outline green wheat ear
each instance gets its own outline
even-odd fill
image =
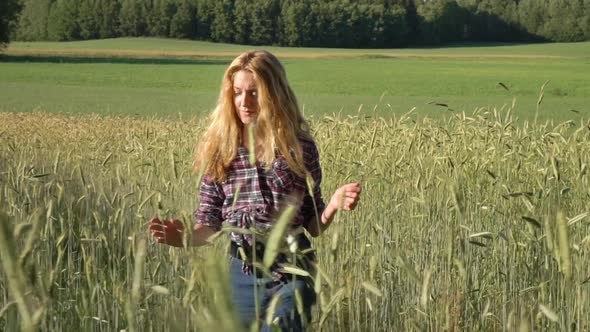
[[[256,150],[255,133],[255,125],[256,124],[252,123],[248,125],[249,145],[249,162],[251,166],[251,167],[255,167],[256,163],[256,153],[255,148]]]
[[[285,209],[274,226],[269,236],[265,249],[263,260],[263,265],[268,268],[272,265],[276,257],[279,253],[280,249],[285,237],[286,232],[290,223],[295,215],[296,210],[294,205],[289,204]]]
[[[16,303],[18,311],[21,317],[22,331],[35,331],[38,323],[40,308],[35,308],[35,302],[32,296],[33,290],[27,282],[27,279],[17,256],[17,248],[12,231],[10,227],[10,221],[8,216],[1,212],[0,213],[0,256],[3,269],[7,277],[8,285],[10,292]]]
[[[146,239],[140,239],[137,244],[137,246],[134,251],[134,268],[131,289],[125,308],[126,313],[129,324],[129,331],[138,331],[137,321],[139,320],[136,317],[141,298],[141,291],[144,272],[145,262],[147,247],[147,243]]]
[[[560,269],[564,276],[565,280],[569,282],[572,276],[572,268],[571,263],[570,248],[568,232],[568,228],[566,219],[562,211],[558,211],[556,220],[557,224],[557,232],[559,252],[558,258]]]

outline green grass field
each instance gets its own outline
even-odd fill
[[[341,112],[345,114],[374,114],[386,117],[407,112],[415,107],[417,116],[437,117],[459,111],[470,113],[478,107],[499,108],[517,99],[517,117],[531,120],[536,110],[540,87],[549,80],[539,114],[540,119],[565,120],[587,118],[590,111],[586,101],[590,91],[590,77],[585,74],[590,60],[590,43],[564,44],[511,45],[389,50],[304,49],[267,47],[279,55],[286,66],[290,80],[307,115],[323,115]],[[145,39],[124,39],[60,43],[13,43],[0,61],[0,108],[5,111],[29,111],[36,109],[76,113],[125,114],[144,116],[201,116],[209,111],[215,103],[223,71],[233,56],[252,47],[179,40]],[[510,91],[503,90],[499,81],[509,87]]]

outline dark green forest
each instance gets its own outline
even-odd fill
[[[526,42],[545,41],[568,42],[590,40],[590,0],[334,0],[20,0],[21,10],[12,30],[10,39],[23,41],[42,40],[68,41],[129,36],[145,36],[179,38],[254,45],[306,46],[324,47],[367,48],[402,47],[414,45],[438,45],[459,42]]]

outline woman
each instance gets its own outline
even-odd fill
[[[328,228],[338,209],[353,210],[361,195],[360,183],[346,184],[337,189],[326,206],[323,200],[320,186],[322,178],[317,147],[309,133],[308,125],[303,117],[294,94],[288,83],[284,68],[275,56],[265,51],[252,51],[241,54],[233,61],[225,72],[217,107],[211,116],[211,123],[200,142],[195,162],[195,170],[205,170],[201,185],[199,206],[195,212],[195,225],[192,231],[191,246],[205,245],[210,237],[221,229],[222,223],[239,228],[261,231],[269,230],[286,206],[290,205],[295,212],[290,224],[289,234],[295,237],[299,251],[310,248],[310,242],[302,229],[315,238]],[[280,330],[303,330],[310,316],[310,309],[315,300],[314,292],[303,279],[294,277],[281,270],[281,263],[288,261],[288,255],[279,255],[270,268],[272,275],[262,275],[251,262],[264,256],[264,246],[249,231],[231,233],[230,271],[233,301],[245,327],[267,315],[266,310],[273,296],[280,296],[279,305],[272,311]],[[177,221],[163,221],[155,217],[148,226],[157,242],[179,247],[183,246],[182,225]],[[300,293],[305,309],[302,314],[296,310],[295,291]],[[306,268],[306,260],[314,260],[313,254],[308,254],[294,262]],[[270,329],[264,324],[261,329]]]

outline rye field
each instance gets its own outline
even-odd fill
[[[290,57],[296,50],[282,50],[291,82],[306,108],[321,155],[324,195],[328,197],[339,184],[357,179],[365,188],[356,211],[339,214],[330,229],[313,243],[318,252],[317,272],[312,275],[317,296],[311,331],[590,331],[590,196],[588,169],[590,162],[590,122],[587,115],[587,78],[582,71],[589,58],[575,51],[557,58],[548,50],[536,59],[530,55],[543,49],[520,46],[511,51],[527,57],[481,57],[477,50],[445,49],[432,56],[415,56],[420,50],[406,50],[408,57],[393,57],[393,49],[347,55],[343,50],[316,50]],[[227,243],[224,233],[206,248],[176,249],[152,243],[146,228],[150,216],[178,217],[188,224],[197,205],[199,176],[191,171],[196,140],[206,124],[205,114],[214,103],[221,75],[228,62],[225,54],[209,55],[164,55],[108,57],[79,53],[89,45],[72,47],[76,54],[61,54],[56,44],[38,45],[37,49],[47,46],[54,54],[10,54],[1,59],[0,136],[0,330],[13,331],[235,331],[226,287]],[[474,104],[473,108],[455,109],[449,100]],[[381,83],[396,91],[409,95],[383,94]],[[565,52],[588,44],[560,45]],[[393,105],[389,99],[408,100],[406,106]],[[392,69],[390,81],[378,76]],[[368,72],[376,75],[375,82],[361,75]],[[243,46],[221,45],[232,52]],[[499,73],[512,77],[513,81],[497,78]],[[489,78],[490,90],[480,87]],[[389,70],[391,62],[405,63]],[[314,110],[312,100],[324,108]],[[448,71],[429,74],[427,69]],[[569,108],[557,113],[555,106]],[[116,47],[102,44],[110,52]]]

